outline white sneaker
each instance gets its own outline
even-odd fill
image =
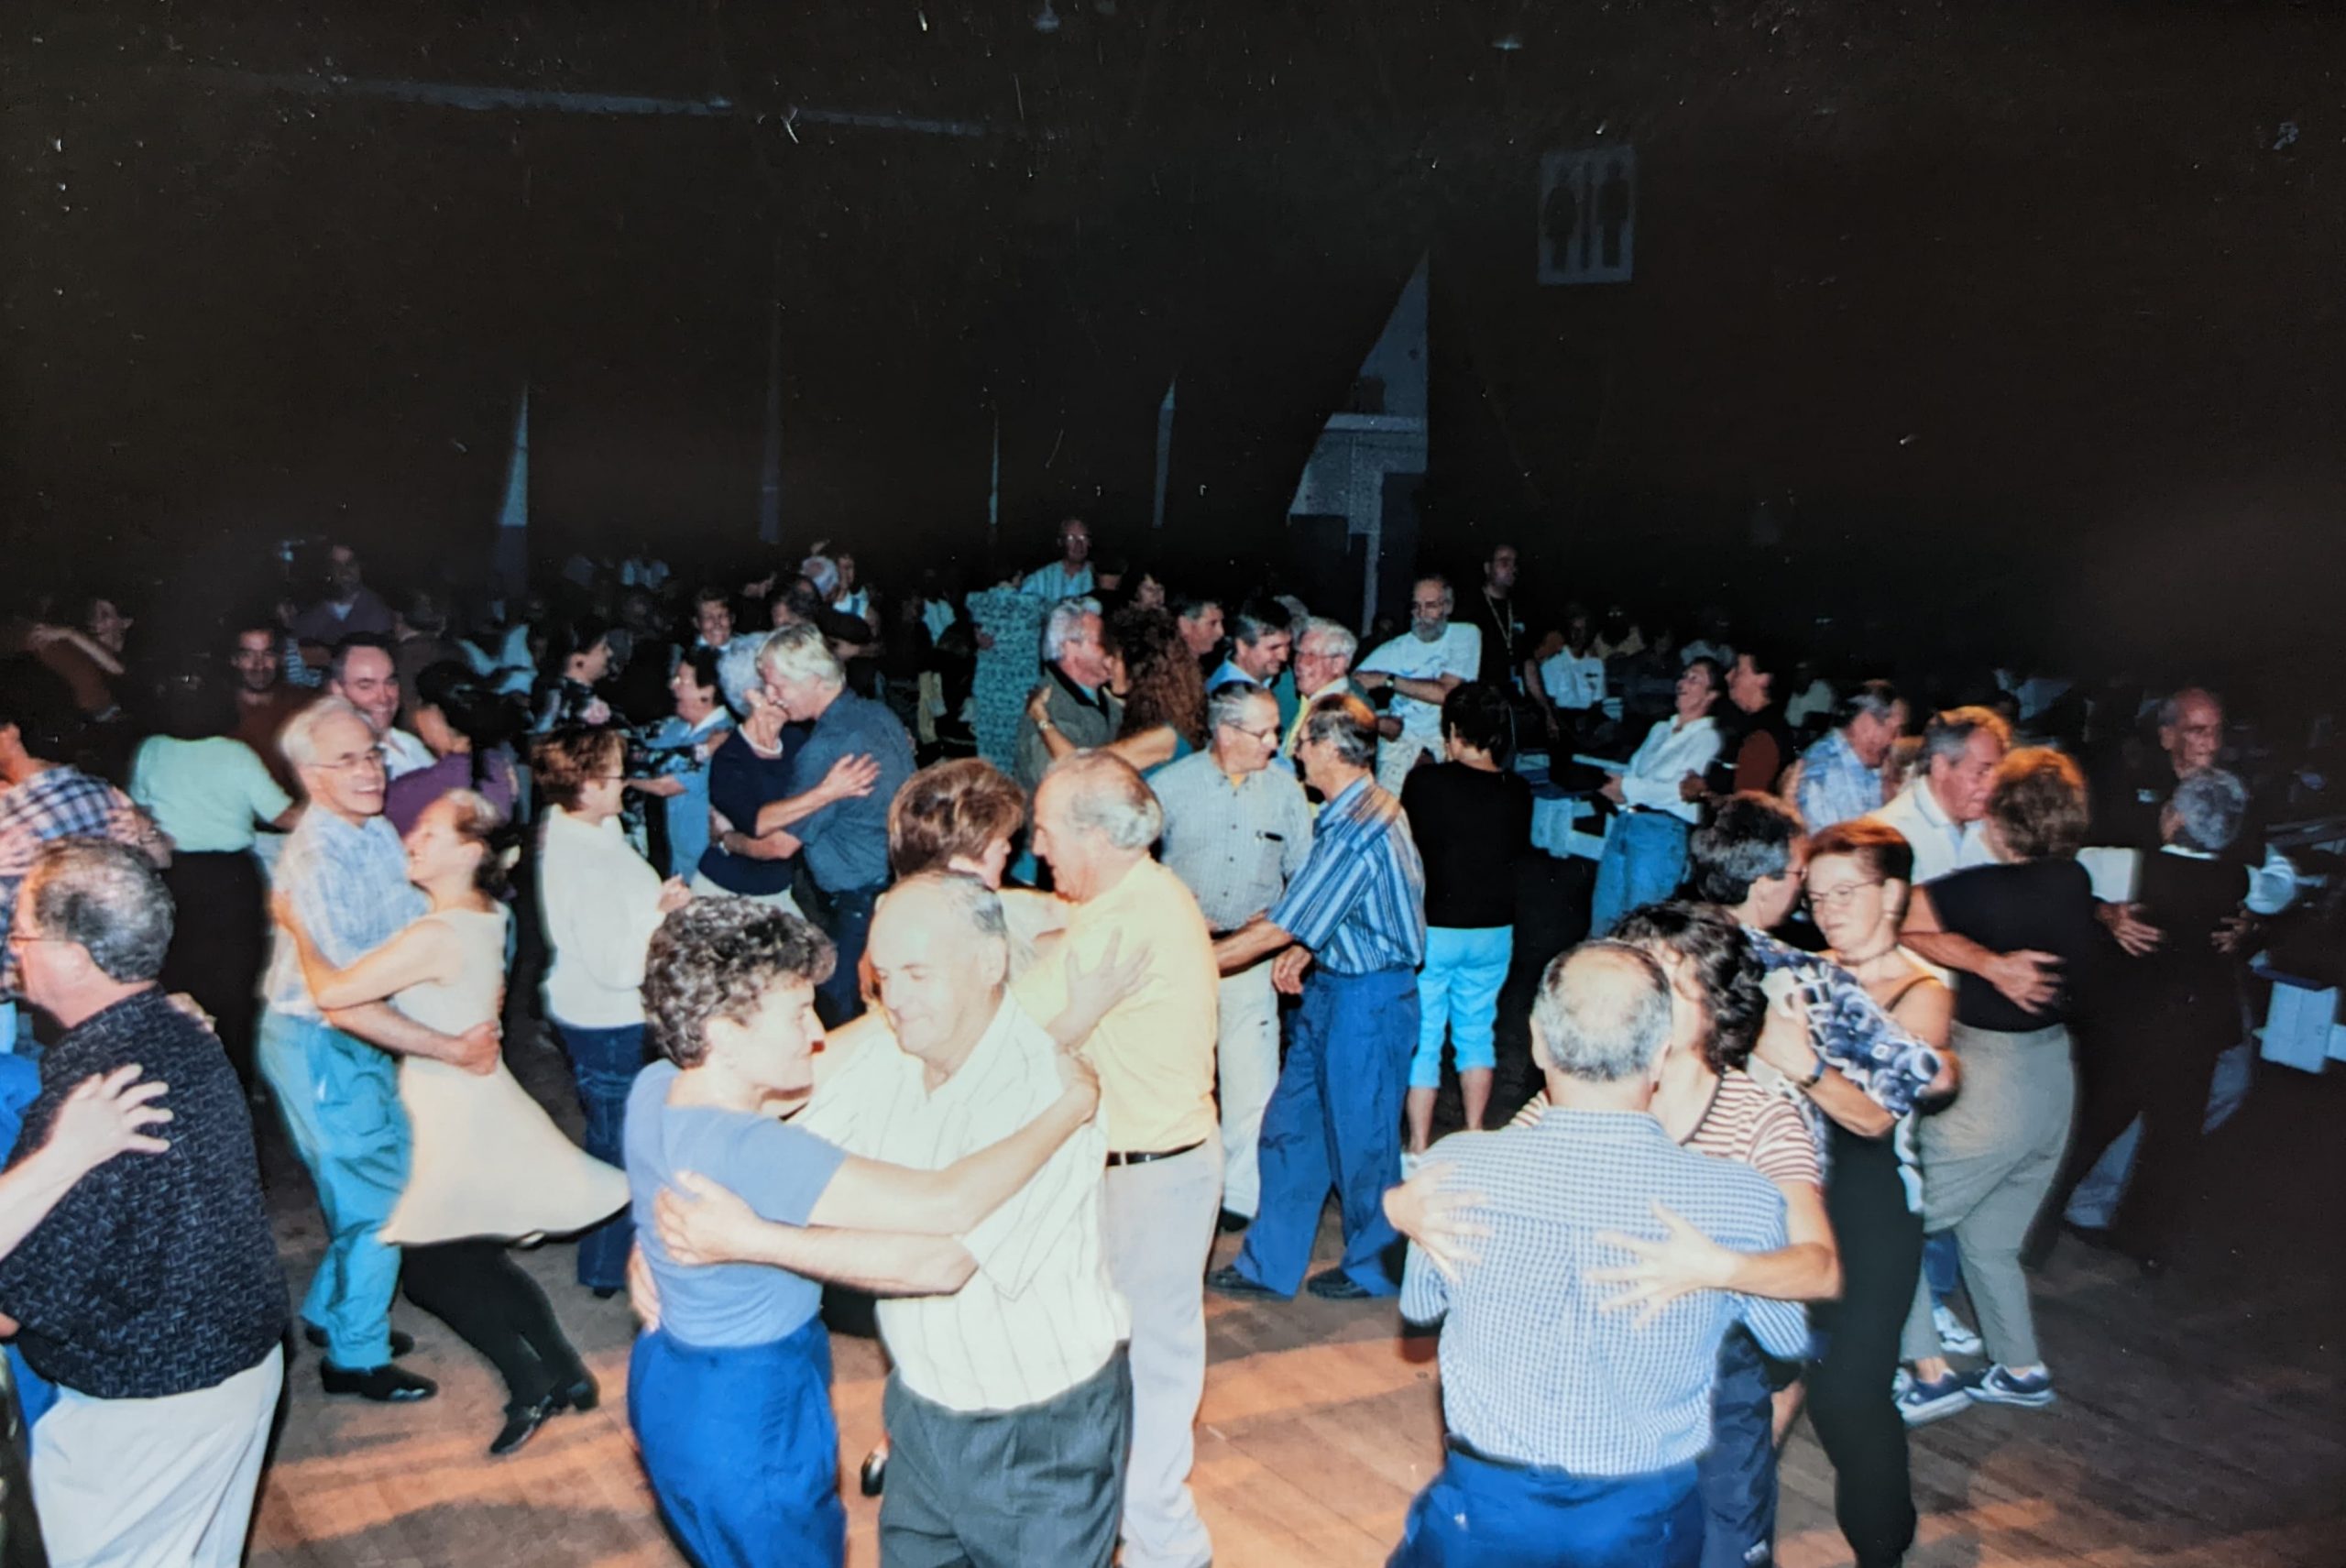
[[[1934,1304],[1933,1318],[1935,1332],[1943,1348],[1950,1356],[1977,1357],[1984,1352],[1984,1343],[1978,1332],[1962,1321],[1946,1303],[1939,1302]]]
[[[1400,1169],[1401,1179],[1405,1183],[1415,1175],[1425,1157],[1421,1154],[1404,1151],[1400,1156]]]

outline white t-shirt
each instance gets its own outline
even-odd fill
[[[1409,679],[1432,680],[1450,674],[1470,682],[1478,676],[1481,660],[1481,630],[1474,625],[1453,620],[1441,637],[1430,641],[1420,638],[1413,630],[1392,639],[1373,652],[1357,668],[1362,672],[1381,673]],[[1402,722],[1404,740],[1440,752],[1442,748],[1440,707],[1395,692],[1389,712]]]
[[[1582,712],[1599,705],[1605,696],[1605,663],[1592,652],[1575,656],[1568,647],[1542,663],[1539,671],[1546,694],[1559,708]]]

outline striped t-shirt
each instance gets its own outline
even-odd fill
[[[1750,1075],[1738,1069],[1722,1073],[1709,1106],[1683,1146],[1694,1152],[1746,1165],[1778,1183],[1801,1182],[1821,1188],[1823,1172],[1806,1122],[1795,1103],[1760,1086]],[[1516,1114],[1512,1125],[1533,1126],[1550,1107],[1544,1090]]]

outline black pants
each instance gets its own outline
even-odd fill
[[[2039,1265],[2049,1254],[2069,1196],[2113,1141],[2140,1115],[2144,1125],[2129,1184],[2112,1226],[2114,1239],[2139,1255],[2165,1255],[2192,1196],[2216,1059],[2241,1034],[2237,1016],[2222,1009],[2196,1008],[2179,1003],[2167,1017],[2143,1018],[2124,1036],[2128,1053],[2097,1052],[2084,1058],[2079,1117],[2065,1167],[2033,1229],[2026,1256]]]
[[[509,1387],[509,1409],[521,1409],[583,1377],[586,1371],[538,1286],[512,1259],[503,1240],[477,1238],[403,1248],[402,1284],[411,1302],[440,1319],[496,1367]]]
[[[187,992],[214,1017],[215,1032],[241,1082],[249,1090],[254,1082],[254,1050],[258,985],[262,964],[267,920],[260,871],[249,851],[178,853],[162,875],[175,905],[173,934],[159,979],[165,992]]]
[[[1907,1431],[1892,1398],[1902,1324],[1912,1305],[1921,1264],[1923,1236],[1920,1217],[1909,1212],[1891,1141],[1859,1138],[1836,1124],[1831,1127],[1831,1168],[1825,1201],[1841,1255],[1844,1293],[1838,1302],[1816,1305],[1811,1314],[1826,1340],[1824,1358],[1810,1374],[1808,1409],[1820,1442],[1836,1470],[1835,1510],[1859,1568],[1884,1568],[1898,1563],[1914,1538],[1917,1521],[1910,1476]]]

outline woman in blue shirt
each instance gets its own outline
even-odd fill
[[[1022,1186],[1097,1108],[1098,1080],[1073,1057],[1062,1058],[1067,1092],[1025,1129],[939,1171],[916,1171],[858,1158],[781,1118],[803,1103],[813,1084],[813,1049],[824,1038],[812,999],[835,961],[831,942],[804,920],[746,899],[712,897],[671,913],[652,939],[643,987],[647,1033],[658,1057],[635,1080],[626,1124],[626,1161],[643,1261],[658,1300],[658,1323],[637,1340],[630,1369],[629,1412],[647,1474],[671,1527],[701,1568],[840,1563],[845,1518],[837,1495],[838,1441],[829,1398],[830,1356],[817,1278],[759,1263],[690,1264],[670,1255],[655,1223],[654,1201],[671,1183],[706,1192],[701,1178],[734,1191],[759,1217],[798,1227],[838,1265],[823,1272],[879,1292],[937,1293],[959,1289],[975,1266],[956,1240]]]

